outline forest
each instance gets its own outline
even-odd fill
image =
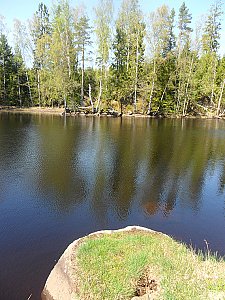
[[[67,107],[74,111],[84,110],[91,113],[114,112],[133,114],[137,113],[155,116],[199,116],[222,117],[225,113],[225,97],[224,93],[225,75],[225,58],[219,54],[221,27],[223,12],[222,2],[217,1],[212,4],[205,18],[196,24],[192,24],[192,14],[184,2],[177,11],[165,5],[160,6],[154,12],[142,13],[138,0],[121,0],[119,11],[115,13],[112,0],[100,0],[93,10],[92,22],[84,6],[72,7],[68,0],[59,0],[49,8],[44,3],[40,3],[31,18],[25,23],[15,18],[13,33],[13,49],[9,42],[8,31],[3,16],[0,17],[0,106],[30,107]]]

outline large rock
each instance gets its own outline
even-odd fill
[[[76,300],[79,298],[76,296],[77,292],[76,289],[77,285],[75,273],[76,267],[76,261],[75,257],[77,248],[82,241],[83,241],[84,237],[74,241],[74,242],[70,244],[61,257],[51,272],[47,280],[42,293],[42,300]],[[129,226],[123,229],[115,230],[105,230],[92,233],[88,236],[95,236],[97,237],[103,234],[111,234],[115,232],[127,231],[146,231],[151,233],[155,233],[157,232],[143,227],[137,226]]]

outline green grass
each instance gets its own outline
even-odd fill
[[[151,279],[155,279],[159,287],[156,295],[156,299],[169,299],[173,300],[178,299],[192,300],[203,299],[225,299],[225,261],[209,255],[205,258],[200,252],[197,256],[194,251],[166,236],[161,234],[153,234],[138,232],[134,233],[114,233],[110,235],[106,234],[96,238],[86,238],[83,243],[79,246],[77,256],[79,291],[79,298],[83,300],[85,299],[102,300],[131,299],[135,292],[135,286],[139,278],[147,269]]]

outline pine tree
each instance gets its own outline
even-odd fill
[[[194,58],[190,48],[191,44],[191,32],[193,31],[190,26],[192,18],[191,14],[188,9],[184,1],[179,10],[179,16],[178,25],[179,33],[178,37],[177,62],[177,66],[176,70],[177,76],[177,81],[176,104],[176,114],[181,113],[184,117],[188,109],[189,104],[190,106],[189,88],[190,90],[190,82],[193,75],[193,68]]]
[[[33,104],[32,89],[27,65],[29,64],[33,57],[33,49],[32,49],[30,37],[28,33],[26,25],[24,24],[20,21],[16,19],[14,21],[14,44],[16,60],[18,64],[18,65],[22,67],[23,71],[19,72],[25,73],[25,79],[26,77],[25,83],[23,79],[22,88],[23,86],[22,91],[27,90],[28,90],[27,100],[25,97],[23,100],[24,103],[29,106],[32,106]]]
[[[75,41],[77,45],[77,49],[78,55],[81,55],[81,68],[82,72],[81,77],[81,105],[83,105],[84,99],[84,88],[85,68],[86,53],[88,46],[89,48],[92,43],[91,38],[91,28],[89,24],[89,20],[87,16],[83,14],[76,20],[75,21]]]
[[[186,5],[185,2],[183,2],[179,10],[179,14],[178,27],[179,31],[178,42],[178,56],[180,56],[182,51],[185,50],[189,50],[190,46],[190,35],[193,30],[192,29],[189,25],[191,24],[192,16],[190,12],[189,14],[189,10]]]

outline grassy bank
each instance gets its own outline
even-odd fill
[[[152,298],[149,299],[212,299],[225,299],[225,261],[210,255],[204,256],[196,253],[185,246],[164,235],[156,233],[130,232],[126,233],[121,232],[109,235],[105,235],[95,238],[88,237],[79,247],[77,256],[79,295],[79,299],[98,299],[100,300],[130,299],[135,296],[150,293]]]

